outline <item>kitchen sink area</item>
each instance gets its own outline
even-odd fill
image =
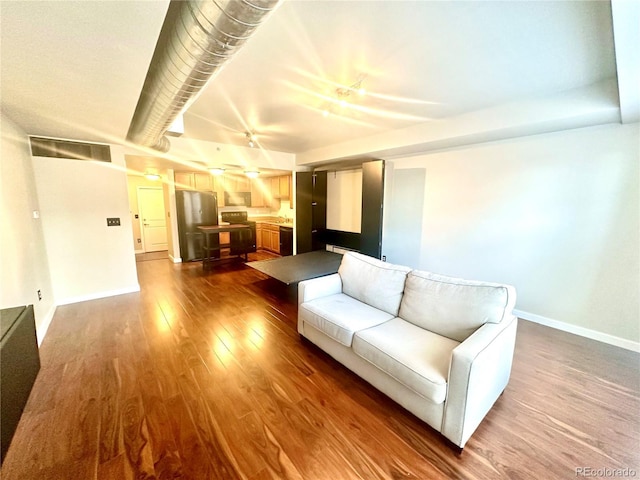
[[[262,249],[285,256],[293,254],[293,218],[278,216],[265,216],[261,217],[257,216],[249,219],[256,222],[257,248]]]

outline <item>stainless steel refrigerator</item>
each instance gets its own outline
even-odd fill
[[[176,193],[177,218],[181,258],[183,262],[189,261],[200,260],[204,257],[202,249],[204,241],[203,233],[196,227],[206,225],[218,225],[218,217],[217,200],[214,194],[193,191],[179,190]],[[211,242],[212,247],[217,245],[219,240],[217,235],[212,235]]]

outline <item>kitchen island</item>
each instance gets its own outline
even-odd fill
[[[228,224],[224,225],[216,225],[202,226],[196,227],[202,232],[204,236],[203,257],[202,261],[204,269],[213,262],[219,260],[219,253],[222,248],[231,248],[233,252],[233,246],[235,245],[217,242],[215,245],[212,241],[212,235],[219,235],[220,233],[231,232],[236,232],[244,230],[248,230],[251,231],[252,227],[248,224]],[[246,262],[247,260],[247,250],[239,250],[243,253],[238,253],[238,256],[243,255]]]

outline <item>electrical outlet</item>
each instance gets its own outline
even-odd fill
[[[386,255],[383,255],[382,257],[382,261],[385,262],[386,262]]]
[[[37,292],[38,300],[41,301],[42,299],[42,295],[41,290],[38,290]]]
[[[141,239],[139,237],[137,240],[137,243],[141,244],[139,243],[141,243]]]
[[[116,218],[107,218],[107,225],[110,226],[120,226],[120,218],[118,217],[114,217]]]

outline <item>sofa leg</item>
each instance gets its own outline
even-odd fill
[[[460,456],[462,453],[464,449],[464,447],[461,447],[454,443],[450,440],[447,439],[447,442],[450,447],[453,451],[456,456]]]

